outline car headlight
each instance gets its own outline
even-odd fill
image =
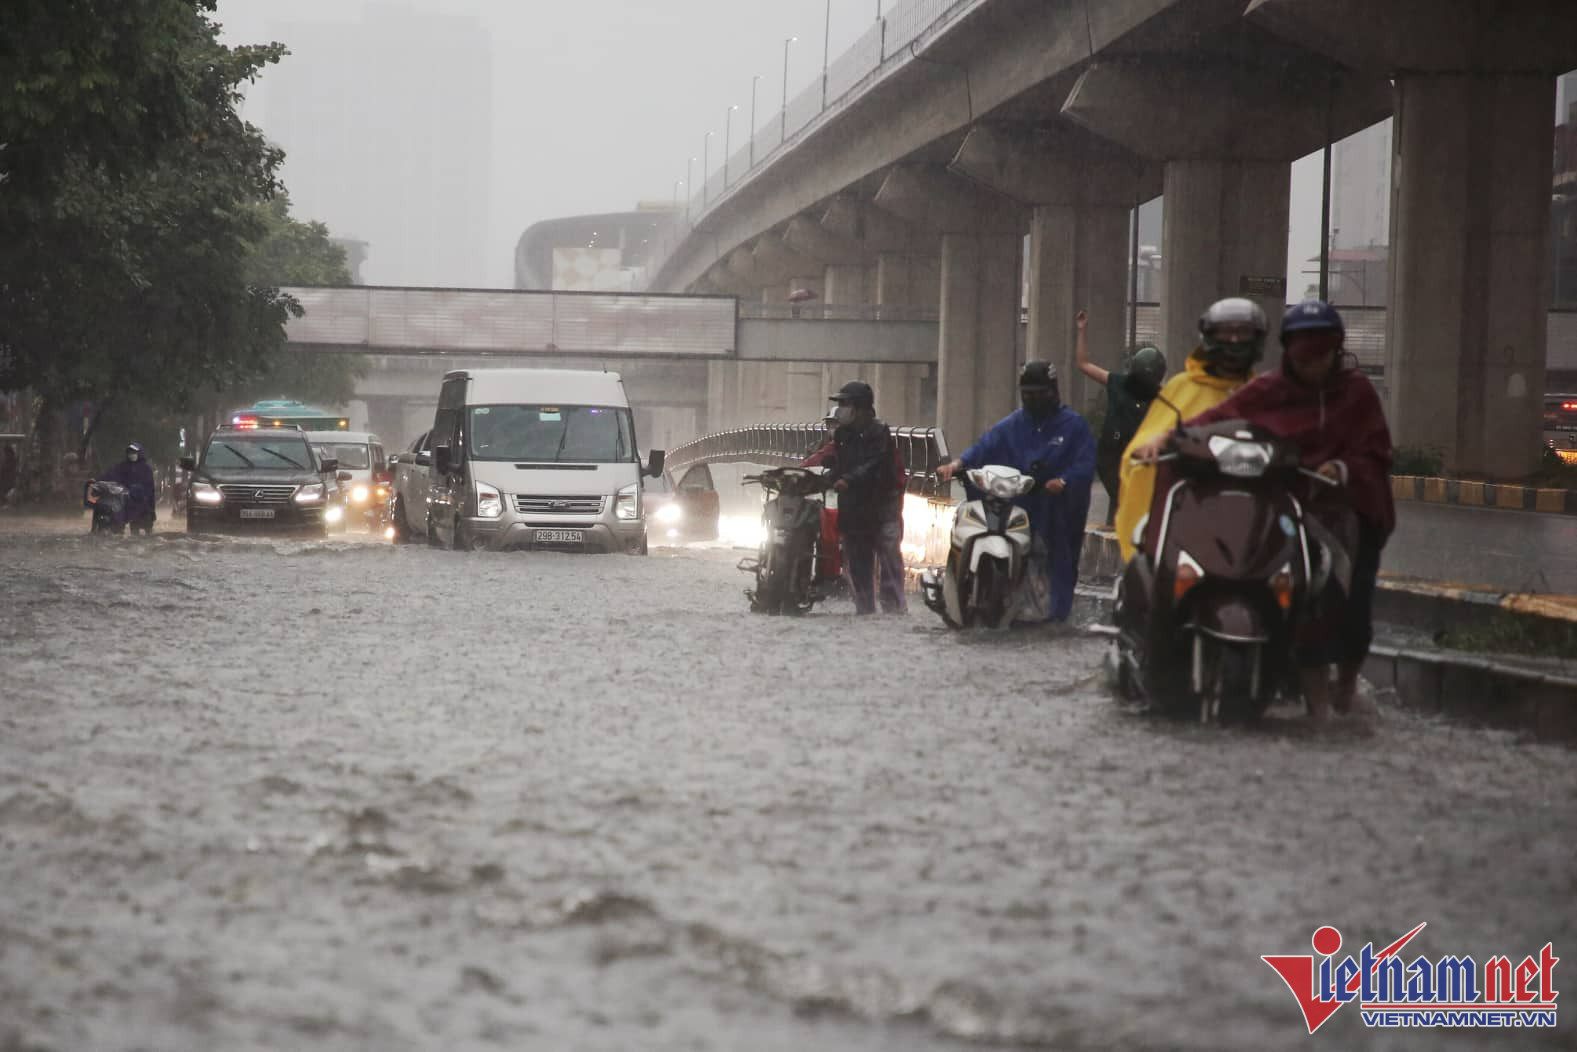
[[[358,485],[353,488],[351,495],[354,502],[359,503],[365,503],[369,497],[369,489],[364,485]]]
[[[223,493],[215,486],[202,482],[194,482],[192,488],[191,497],[200,504],[217,505],[223,502]]]
[[[633,483],[618,491],[615,506],[615,516],[621,520],[631,521],[639,518],[639,483]]]
[[[1222,435],[1210,437],[1208,444],[1211,454],[1215,457],[1220,471],[1224,474],[1235,477],[1254,478],[1262,476],[1272,460],[1272,449],[1269,444],[1248,442]]]
[[[302,486],[295,495],[294,499],[297,503],[304,504],[318,503],[325,498],[326,488],[321,482]]]
[[[478,517],[495,518],[502,514],[503,506],[502,496],[496,488],[481,482],[476,482],[477,498],[476,504]]]
[[[677,503],[668,503],[659,508],[654,514],[654,518],[659,522],[665,524],[673,524],[679,522],[683,517],[683,511]]]

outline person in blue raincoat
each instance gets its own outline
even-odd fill
[[[1043,543],[1050,582],[1049,620],[1064,621],[1071,611],[1095,469],[1095,439],[1087,422],[1076,412],[1061,403],[1056,367],[1048,361],[1032,360],[1023,365],[1019,380],[1021,408],[995,424],[964,454],[938,469],[938,476],[945,481],[964,468],[971,469],[993,464],[1011,467],[1036,478],[1038,489],[1017,501],[1029,515],[1032,530]]]

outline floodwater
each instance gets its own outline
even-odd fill
[[[455,553],[347,539],[91,538],[79,527],[0,522],[0,1049],[970,1049],[1264,1049],[1309,1041],[1293,997],[1260,955],[1307,953],[1316,927],[1336,925],[1351,953],[1428,923],[1407,953],[1534,956],[1547,940],[1562,957],[1577,949],[1577,767],[1568,751],[1413,716],[1382,703],[1380,722],[1313,736],[1288,715],[1252,731],[1208,731],[1145,717],[1113,701],[1103,685],[1104,642],[1073,631],[986,636],[950,634],[918,601],[908,616],[856,620],[842,603],[797,620],[749,616],[733,551],[657,549],[651,557]],[[1322,1047],[1570,1047],[1572,1019],[1555,1032],[1369,1032],[1351,1006],[1319,1031]]]

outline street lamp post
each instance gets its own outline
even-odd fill
[[[728,189],[729,181],[728,175],[731,152],[731,129],[732,113],[738,109],[738,105],[730,105],[725,114],[725,144],[724,167],[724,190]]]
[[[786,138],[787,87],[788,81],[788,62],[789,48],[792,43],[797,41],[797,37],[790,37],[785,40],[784,44],[782,105],[780,131],[780,145]]]
[[[827,108],[828,74],[830,59],[830,13],[832,0],[827,0],[825,8],[824,51],[824,58],[822,82],[822,109]]]
[[[709,141],[714,132],[709,130],[704,137],[703,150],[703,207],[707,206],[708,202],[709,180]]]
[[[754,75],[752,79],[752,94],[750,123],[749,158],[749,165],[752,170],[755,162],[754,151],[754,143],[756,135],[757,121],[757,92],[761,75]]]
[[[690,203],[693,195],[690,192],[693,187],[693,165],[696,159],[692,156],[687,159],[687,177],[684,184],[686,191],[685,204],[686,216],[687,222],[690,217]]]

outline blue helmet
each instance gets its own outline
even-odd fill
[[[1283,317],[1280,330],[1283,342],[1289,334],[1302,331],[1335,331],[1338,335],[1345,336],[1345,325],[1339,312],[1328,303],[1317,299],[1308,299],[1287,309]]]

